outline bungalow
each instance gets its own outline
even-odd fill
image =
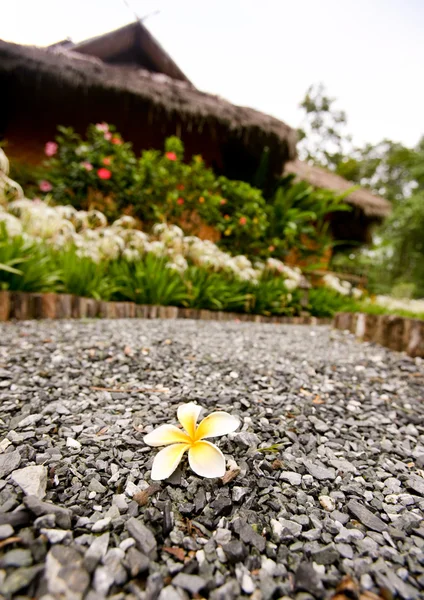
[[[8,157],[30,163],[37,163],[42,158],[45,141],[54,137],[57,124],[72,126],[82,134],[90,123],[102,121],[113,123],[126,139],[132,142],[136,151],[146,148],[162,148],[165,136],[178,135],[183,139],[188,155],[201,153],[207,162],[218,172],[232,178],[248,180],[259,166],[264,146],[270,149],[270,173],[278,176],[282,171],[284,163],[296,157],[296,133],[292,128],[277,119],[249,108],[236,106],[216,96],[198,91],[181,70],[140,22],[136,22],[115,31],[78,44],[67,41],[45,48],[28,47],[0,41],[0,89],[5,91],[0,96],[0,140],[6,138]]]
[[[292,128],[275,118],[249,108],[236,106],[221,98],[197,90],[182,71],[148,31],[142,23],[137,21],[107,34],[76,44],[66,40],[45,48],[31,47],[0,41],[0,141],[6,140],[9,159],[35,165],[42,160],[45,142],[55,136],[57,124],[71,126],[82,134],[89,124],[101,121],[113,123],[126,139],[132,142],[136,151],[147,148],[162,148],[164,138],[176,134],[183,139],[188,157],[199,153],[215,171],[228,177],[251,182],[261,163],[264,149],[268,148],[268,185],[283,172],[292,173],[316,186],[342,191],[351,187],[350,183],[337,176],[296,160],[296,133]],[[389,203],[364,190],[355,190],[346,200],[354,206],[354,212],[342,213],[332,223],[335,238],[363,241],[369,240],[371,224],[382,220],[390,211]]]

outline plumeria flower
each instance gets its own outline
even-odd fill
[[[153,464],[151,478],[156,481],[166,479],[173,473],[178,466],[185,452],[188,451],[188,458],[191,469],[198,475],[209,478],[222,477],[225,473],[225,458],[221,451],[213,444],[204,440],[208,438],[225,435],[235,431],[241,423],[238,418],[222,411],[214,412],[203,419],[197,427],[196,423],[202,408],[194,403],[190,402],[180,406],[177,411],[177,417],[184,431],[173,425],[162,425],[144,437],[144,442],[152,447],[167,446],[156,455]]]

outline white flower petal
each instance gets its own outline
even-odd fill
[[[197,420],[202,408],[193,402],[189,402],[178,407],[177,413],[177,417],[180,423],[183,427],[189,436],[193,439],[195,434]]]
[[[221,451],[212,443],[204,441],[197,441],[189,450],[189,463],[192,470],[198,475],[208,478],[222,477],[225,473],[225,458]]]
[[[160,451],[156,456],[153,463],[151,475],[151,479],[157,481],[167,479],[175,470],[179,464],[185,451],[189,448],[189,444],[177,443],[169,446]]]
[[[239,427],[240,423],[238,418],[223,411],[219,411],[210,414],[201,421],[196,431],[196,440],[212,437],[225,435],[234,431]]]
[[[178,443],[190,443],[191,441],[187,434],[179,429],[173,425],[162,425],[144,437],[144,442],[149,445],[154,447],[161,446]]]

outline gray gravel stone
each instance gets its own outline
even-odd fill
[[[305,459],[304,464],[309,473],[316,479],[321,480],[334,480],[336,476],[335,469],[327,467],[318,461],[313,461]]]
[[[155,538],[150,529],[132,516],[126,523],[126,527],[129,533],[135,540],[137,546],[140,551],[147,556],[153,559],[155,558],[156,554],[157,543]]]
[[[238,540],[234,540],[226,544],[222,547],[229,562],[234,563],[243,562],[246,557],[248,553],[246,546],[242,542]]]
[[[280,475],[280,479],[287,481],[293,486],[297,486],[301,485],[302,479],[302,478],[301,474],[294,472],[287,471],[283,471]]]
[[[5,477],[14,470],[18,468],[21,462],[21,456],[18,450],[13,451],[0,454],[0,479]]]
[[[383,522],[380,518],[370,511],[364,506],[355,500],[348,501],[347,507],[355,516],[356,518],[368,528],[378,532],[382,532],[387,530],[387,524]]]
[[[6,525],[0,525],[0,540],[3,540],[10,537],[14,535],[14,530],[12,526],[8,524],[4,524]]]
[[[206,583],[205,579],[197,575],[192,575],[180,572],[172,581],[173,586],[182,588],[186,590],[192,594],[197,594],[205,587]]]
[[[322,547],[311,553],[311,556],[314,562],[323,565],[330,565],[334,563],[339,557],[339,552],[336,546],[331,543],[326,546]]]
[[[41,516],[55,514],[56,524],[63,529],[70,529],[71,525],[71,511],[63,507],[55,505],[51,503],[41,501],[37,496],[28,496],[24,498],[24,503],[27,508],[37,516]]]
[[[17,567],[26,567],[31,566],[33,562],[31,552],[26,549],[16,548],[5,553],[3,557],[0,560],[0,568]]]

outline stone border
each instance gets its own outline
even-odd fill
[[[117,318],[172,319],[185,319],[231,321],[244,321],[264,323],[311,325],[331,324],[332,319],[319,319],[315,317],[307,316],[294,317],[253,315],[249,314],[184,308],[171,306],[139,305],[132,302],[110,302],[75,296],[70,294],[14,292],[0,291],[0,322],[9,320],[52,319],[104,318],[113,319]]]
[[[396,315],[380,315],[361,313],[337,313],[334,318],[333,322],[333,326],[338,329],[347,330],[355,334],[357,338],[364,341],[375,342],[396,351],[404,352],[413,357],[424,357],[424,320],[403,317]]]

